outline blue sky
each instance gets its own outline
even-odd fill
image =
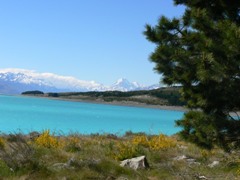
[[[142,84],[149,85],[160,82],[160,75],[153,71],[154,64],[149,61],[149,55],[154,49],[154,45],[147,41],[143,35],[144,28],[145,24],[155,25],[159,17],[164,15],[170,18],[174,17],[179,17],[183,12],[185,8],[174,6],[172,0],[40,0],[2,0],[0,3],[0,69],[7,68],[18,68],[34,70],[41,72],[49,72],[61,75],[73,76],[82,80],[94,80],[102,84],[110,85],[120,77],[124,77],[132,81],[136,81]]]

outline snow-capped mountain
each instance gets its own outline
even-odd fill
[[[115,83],[111,86],[106,86],[102,84],[98,83],[94,81],[88,81],[80,80],[76,78],[69,76],[62,76],[51,73],[39,73],[35,71],[22,69],[0,69],[0,93],[9,94],[19,94],[25,91],[38,90],[45,92],[75,92],[80,91],[78,92],[93,91],[114,91],[112,90],[125,91],[140,90],[149,89],[149,87],[141,85],[136,82],[130,82],[126,79],[122,78]]]
[[[143,86],[136,82],[130,82],[126,79],[124,78],[120,78],[118,81],[111,86],[111,90],[127,91],[137,90],[144,89],[144,86]]]

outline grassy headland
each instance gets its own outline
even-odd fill
[[[31,91],[23,92],[22,95],[53,98],[60,99],[75,101],[91,102],[98,103],[103,103],[120,105],[135,106],[139,106],[168,109],[177,109],[182,110],[185,102],[181,101],[180,98],[179,87],[169,87],[167,88],[163,88],[152,90],[132,91],[126,92],[116,91],[94,92],[76,92],[54,93],[43,93],[39,91]]]

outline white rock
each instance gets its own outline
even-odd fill
[[[188,158],[184,155],[180,156],[178,156],[173,159],[176,160],[177,160],[177,161],[186,159]]]
[[[121,162],[120,166],[125,167],[129,167],[135,170],[142,168],[143,169],[148,167],[148,164],[145,156],[139,156],[141,157],[131,158],[133,159],[128,159],[121,161]]]
[[[200,165],[200,163],[195,161],[197,160],[196,159],[190,158],[186,157],[188,156],[182,155],[183,156],[178,156],[172,159],[177,161],[184,160],[190,165]]]
[[[61,170],[59,169],[68,169],[69,167],[67,163],[56,163],[51,166],[55,169]]]
[[[211,168],[212,168],[218,165],[219,165],[220,162],[218,161],[213,161],[212,163],[207,166]]]
[[[188,147],[183,145],[179,145],[177,146],[181,149],[187,149]]]
[[[198,179],[204,179],[206,180],[209,179],[204,176],[198,176]]]

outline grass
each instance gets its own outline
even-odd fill
[[[210,151],[202,149],[193,145],[180,140],[177,135],[169,137],[164,135],[146,135],[142,133],[136,134],[129,132],[120,137],[109,134],[98,135],[100,134],[90,135],[73,134],[66,136],[57,136],[46,130],[38,136],[32,137],[28,135],[17,134],[3,135],[0,136],[0,179],[110,179],[115,179],[119,178],[126,179],[147,179],[151,180],[166,179],[199,179],[201,175],[209,179],[240,179],[240,162],[239,158],[240,152],[236,150],[230,153],[225,153],[220,149],[216,148]],[[136,170],[119,166],[121,160],[135,157],[145,155],[149,164],[149,168]],[[207,165],[219,160],[220,164],[212,168]],[[184,156],[187,157],[176,161],[176,157]]]

